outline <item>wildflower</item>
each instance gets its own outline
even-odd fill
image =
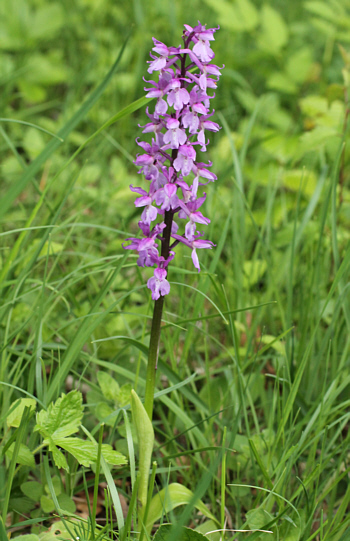
[[[211,221],[199,211],[207,195],[198,196],[199,188],[217,179],[216,175],[210,171],[211,162],[205,163],[198,161],[195,146],[199,145],[201,151],[206,152],[207,146],[206,131],[217,132],[221,127],[210,119],[214,112],[210,110],[210,100],[215,96],[207,93],[216,88],[222,69],[212,63],[215,56],[211,46],[217,28],[208,29],[199,22],[194,28],[186,24],[183,35],[184,47],[169,47],[155,38],[147,73],[159,73],[158,81],[145,81],[149,86],[145,89],[147,97],[156,99],[154,112],[145,111],[150,121],[143,128],[142,133],[153,133],[152,143],[136,140],[144,153],[138,154],[134,163],[140,167],[140,171],[150,183],[148,191],[131,185],[129,189],[138,194],[134,206],[143,208],[139,225],[143,238],[128,238],[130,244],[122,247],[138,251],[139,256],[137,262],[140,267],[155,266],[154,275],[147,281],[147,287],[152,291],[152,299],[157,300],[170,292],[170,285],[167,279],[167,267],[176,254],[173,249],[180,243],[189,246],[194,267],[200,271],[197,249],[210,249],[215,245],[210,241],[202,238],[202,233],[196,232],[197,224],[208,225]],[[186,220],[183,236],[178,234],[179,224],[173,220],[176,214],[180,220]],[[160,217],[162,221],[151,226]]]

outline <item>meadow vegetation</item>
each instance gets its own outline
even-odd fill
[[[24,535],[23,541],[63,539],[135,539],[140,447],[130,407],[131,388],[143,399],[153,301],[146,283],[152,272],[136,265],[137,256],[122,249],[124,238],[137,235],[139,213],[128,185],[144,185],[133,162],[139,149],[135,142],[146,122],[144,88],[153,36],[169,45],[179,45],[184,23],[195,25],[198,20],[221,30],[215,34],[215,64],[225,65],[213,104],[221,132],[210,134],[209,156],[218,179],[208,190],[204,213],[212,220],[205,233],[217,247],[200,251],[201,273],[196,272],[187,249],[178,245],[175,263],[169,266],[170,293],[165,300],[153,419],[154,441],[148,498],[141,539],[207,541],[226,539],[269,541],[348,541],[350,537],[350,314],[349,291],[350,262],[349,111],[350,67],[350,0],[304,0],[264,2],[259,0],[132,0],[13,0],[0,4],[0,348],[0,541]]]

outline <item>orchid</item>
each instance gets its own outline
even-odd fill
[[[197,224],[206,225],[211,221],[198,210],[205,201],[206,194],[198,195],[199,188],[218,178],[210,170],[211,162],[205,163],[196,160],[198,152],[206,152],[208,143],[205,131],[217,132],[220,128],[218,124],[209,119],[214,113],[210,108],[210,101],[215,95],[207,92],[216,88],[222,69],[211,63],[215,56],[211,46],[217,28],[208,29],[199,22],[194,28],[186,24],[183,34],[184,47],[169,47],[153,37],[154,46],[150,55],[148,74],[159,73],[158,81],[147,81],[146,96],[157,100],[152,114],[146,109],[149,122],[143,126],[143,133],[153,133],[152,143],[136,140],[137,144],[142,148],[143,152],[136,157],[135,163],[150,184],[148,191],[131,185],[130,189],[139,195],[135,201],[135,206],[143,208],[139,225],[143,235],[143,239],[129,238],[130,244],[123,247],[138,251],[139,256],[137,262],[139,266],[155,266],[154,274],[146,284],[151,291],[153,300],[158,301],[170,292],[170,285],[167,279],[167,266],[175,255],[174,249],[180,242],[192,250],[192,260],[196,270],[201,271],[196,250],[201,248],[210,249],[215,245],[210,241],[202,238],[202,233],[196,230]],[[180,220],[186,220],[183,236],[177,233],[179,226],[174,220],[176,214]],[[161,218],[161,222],[152,227],[152,223]]]

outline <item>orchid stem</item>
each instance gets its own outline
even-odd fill
[[[161,325],[164,301],[164,296],[160,296],[155,302],[154,307],[150,339],[146,379],[145,401],[144,406],[149,417],[152,421],[156,373],[157,367],[159,348],[161,329]],[[165,260],[169,257],[172,224],[173,220],[173,211],[165,211],[164,221],[166,225],[163,235],[161,254]]]
[[[157,366],[161,328],[161,324],[164,301],[164,296],[160,296],[158,300],[155,301],[154,307],[150,340],[146,379],[146,385],[144,406],[149,417],[152,421],[155,384]]]

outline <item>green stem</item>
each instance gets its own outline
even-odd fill
[[[155,301],[153,315],[150,339],[149,351],[147,368],[146,379],[145,399],[144,406],[149,417],[152,421],[155,384],[156,375],[161,329],[161,325],[164,300],[164,296],[160,296],[158,300]],[[163,232],[163,236],[161,254],[165,260],[169,257],[172,224],[173,220],[173,211],[166,211],[165,213],[164,220],[166,227]]]
[[[144,406],[149,417],[152,421],[154,394],[156,373],[160,339],[162,314],[164,302],[164,297],[162,296],[157,300],[155,301],[153,315],[151,332],[149,350],[146,378],[146,385]]]

